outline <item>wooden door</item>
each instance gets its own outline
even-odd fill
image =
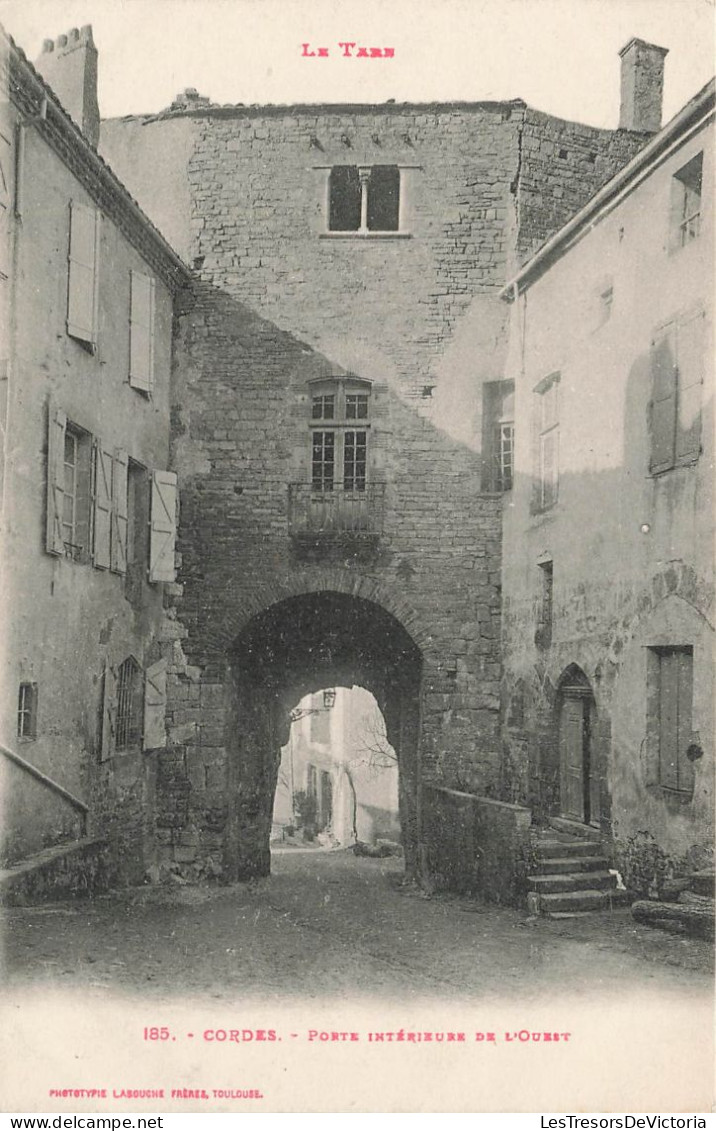
[[[586,700],[580,697],[565,695],[561,704],[559,720],[560,790],[561,815],[582,822],[588,820],[588,816],[585,812],[585,712]]]

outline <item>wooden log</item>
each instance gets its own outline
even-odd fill
[[[714,939],[714,908],[712,903],[707,906],[688,904],[666,903],[649,900],[640,900],[631,905],[632,914],[635,919],[648,925],[657,925],[659,920],[678,922],[684,926],[688,933],[700,937]]]

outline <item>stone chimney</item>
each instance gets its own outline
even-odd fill
[[[54,40],[48,39],[43,42],[42,53],[34,65],[55,93],[64,108],[79,127],[89,142],[96,147],[99,140],[100,119],[97,95],[98,53],[93,41],[91,25],[86,25],[79,30],[75,28]]]
[[[661,127],[664,72],[664,59],[669,50],[633,37],[619,53],[621,58],[621,99],[619,128],[642,132],[657,132]]]

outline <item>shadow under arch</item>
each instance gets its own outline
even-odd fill
[[[335,590],[312,591],[279,600],[251,617],[229,648],[230,701],[227,730],[227,822],[224,843],[224,876],[231,882],[270,874],[270,837],[273,805],[282,747],[289,738],[290,712],[305,695],[329,686],[362,686],[373,694],[384,717],[388,740],[397,753],[399,772],[399,809],[407,872],[412,873],[416,867],[419,813],[418,794],[419,777],[420,705],[423,656],[416,642],[395,614],[372,600]]]
[[[547,777],[549,811],[564,818],[601,829],[608,825],[610,810],[607,780],[607,753],[608,739],[599,714],[592,684],[582,668],[575,663],[570,663],[562,672],[557,681],[552,714],[552,739]]]

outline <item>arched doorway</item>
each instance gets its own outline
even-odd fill
[[[561,816],[581,823],[599,826],[601,817],[600,776],[597,760],[596,732],[596,704],[589,680],[577,665],[571,665],[563,674],[558,686],[557,705],[557,736],[559,775],[559,811]]]
[[[231,705],[227,735],[227,824],[225,833],[223,871],[227,879],[242,879],[269,874],[272,815],[282,750],[288,741],[292,713],[305,695],[329,688],[361,686],[372,693],[383,715],[388,741],[397,754],[399,774],[399,815],[407,871],[414,869],[418,830],[418,806],[421,652],[402,624],[377,603],[340,592],[326,591],[283,599],[252,618],[231,648]]]

